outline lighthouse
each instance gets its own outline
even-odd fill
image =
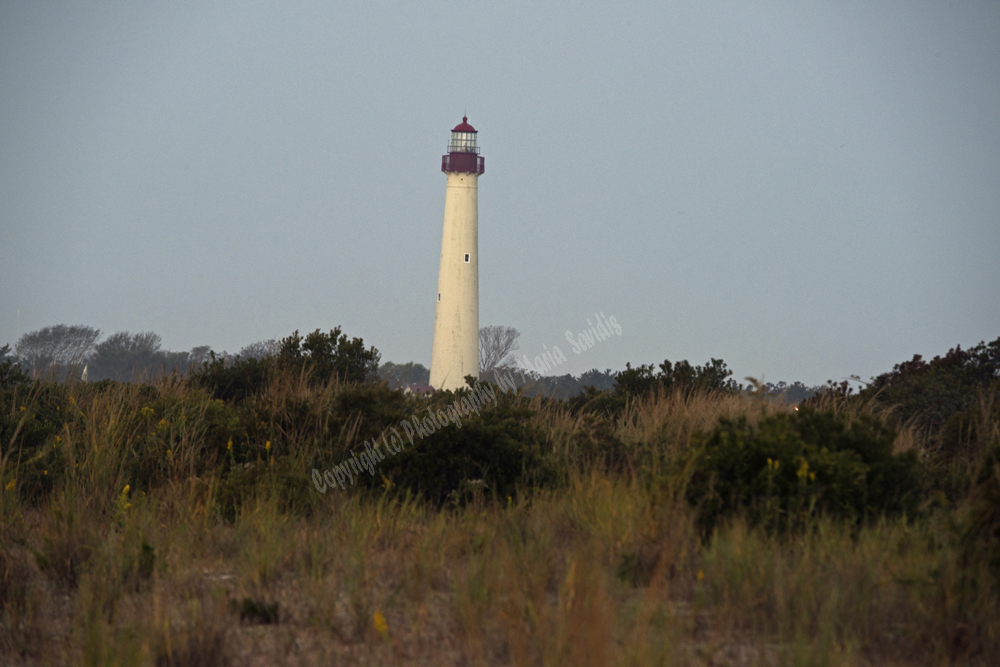
[[[455,390],[465,386],[464,376],[480,377],[478,341],[479,323],[478,272],[478,178],[484,171],[484,158],[479,155],[476,131],[464,116],[462,122],[452,130],[448,153],[442,157],[442,170],[447,176],[444,217],[430,374],[430,385],[437,389]]]

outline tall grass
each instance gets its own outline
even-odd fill
[[[997,583],[988,558],[970,558],[961,541],[974,500],[930,507],[920,516],[848,524],[818,517],[804,530],[775,535],[736,516],[703,537],[675,466],[699,431],[711,430],[721,417],[756,419],[791,408],[737,396],[676,393],[637,400],[616,415],[576,415],[559,402],[520,398],[548,439],[550,461],[565,473],[559,485],[509,498],[475,497],[465,505],[438,507],[412,497],[352,489],[319,495],[306,473],[315,462],[333,459],[382,427],[372,412],[352,407],[358,390],[335,382],[311,387],[305,377],[286,373],[239,406],[226,405],[182,381],[168,379],[149,385],[54,384],[27,400],[26,414],[55,403],[69,415],[39,453],[53,482],[35,494],[23,484],[36,465],[5,444],[0,513],[0,663],[11,664],[217,665],[222,664],[646,665],[790,665],[997,664],[1000,651]],[[985,452],[999,441],[993,398],[986,396],[969,451]],[[371,396],[406,414],[425,405],[375,388]],[[918,435],[904,429],[896,441],[899,448],[922,448]],[[874,407],[832,402],[828,409],[872,413]]]

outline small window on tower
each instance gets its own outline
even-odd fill
[[[442,294],[438,293],[438,299],[437,299],[439,303],[441,300],[441,295]]]
[[[467,252],[464,256],[464,261],[467,263],[471,262],[470,261],[470,254],[468,253]]]

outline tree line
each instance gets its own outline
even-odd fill
[[[9,344],[0,348],[0,363],[10,360],[18,364],[24,372],[34,379],[69,379],[131,381],[147,381],[174,373],[185,375],[199,368],[214,357],[231,360],[237,358],[261,358],[278,350],[278,343],[273,340],[262,341],[246,346],[234,355],[227,352],[216,353],[207,345],[196,346],[187,351],[174,351],[163,349],[161,336],[151,331],[141,332],[118,331],[101,340],[102,331],[91,326],[58,324],[24,334],[17,341],[12,349]]]
[[[339,341],[343,335],[338,328],[334,336],[317,331],[302,338],[297,333],[281,341],[271,339],[250,343],[234,354],[213,351],[209,345],[197,346],[188,351],[163,350],[161,337],[157,333],[120,331],[101,339],[101,331],[91,326],[58,324],[27,333],[20,337],[12,351],[9,345],[0,349],[0,362],[12,359],[32,378],[132,381],[148,381],[171,374],[186,375],[210,366],[217,375],[240,360],[250,365],[268,358],[311,359],[322,367],[329,364],[320,360],[340,354],[340,372],[363,378],[372,364],[372,355],[358,339]],[[598,392],[617,391],[634,395],[646,393],[654,388],[667,391],[683,387],[736,391],[744,388],[730,378],[732,374],[721,360],[714,359],[702,366],[695,366],[684,360],[674,363],[667,360],[656,369],[652,364],[633,367],[629,364],[621,371],[592,369],[580,375],[542,376],[517,367],[514,353],[518,348],[520,333],[513,327],[493,325],[481,328],[479,335],[481,380],[492,381],[499,371],[515,377],[526,394],[566,399],[585,394],[588,387]],[[371,376],[386,381],[393,390],[411,385],[425,386],[429,385],[429,369],[418,363],[377,363]],[[823,391],[826,387],[808,387],[800,382],[789,383],[765,383],[759,388],[769,396],[796,404]]]

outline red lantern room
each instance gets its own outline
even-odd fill
[[[467,121],[467,117],[463,117],[462,122],[453,129],[451,135],[451,141],[448,147],[448,154],[442,157],[442,172],[460,172],[480,174],[484,174],[484,158],[478,155],[479,151],[477,144],[477,131]]]

